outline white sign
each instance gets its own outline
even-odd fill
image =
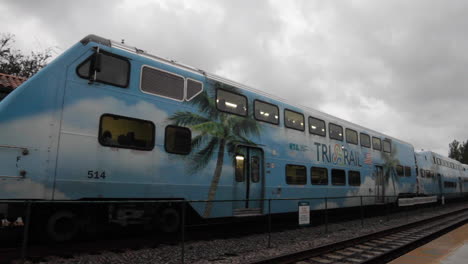
[[[310,223],[310,206],[308,202],[299,202],[298,205],[298,213],[299,225],[309,225]]]

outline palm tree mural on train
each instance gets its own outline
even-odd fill
[[[206,167],[211,160],[213,155],[217,153],[216,164],[209,190],[207,200],[212,201],[215,199],[217,188],[221,177],[226,150],[233,163],[235,154],[236,145],[241,144],[255,145],[255,143],[248,138],[260,136],[260,128],[255,120],[251,118],[250,112],[246,117],[230,114],[219,111],[216,106],[215,96],[208,94],[206,88],[202,93],[189,102],[198,108],[198,112],[182,111],[178,111],[168,118],[175,125],[189,127],[196,135],[192,140],[192,149],[196,150],[188,157],[191,159],[189,171],[193,173]],[[215,88],[219,88],[241,94],[240,90],[234,87],[219,83],[215,83]],[[207,202],[203,216],[207,217],[211,215],[212,202]]]
[[[397,154],[397,149],[395,145],[392,146],[390,154],[382,151],[381,154],[384,161],[383,167],[384,179],[384,196],[388,194],[385,193],[385,187],[389,185],[390,179],[392,179],[392,183],[394,194],[395,195],[397,195],[396,190],[395,181],[399,181],[399,177],[395,177],[396,175],[395,169],[398,164],[399,166],[399,160],[396,158]]]

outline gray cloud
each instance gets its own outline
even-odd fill
[[[466,99],[468,94],[466,69],[468,65],[468,56],[464,50],[468,40],[466,33],[468,3],[464,1],[287,1],[158,1],[16,1],[1,1],[0,11],[9,11],[0,20],[6,31],[16,34],[20,45],[35,49],[33,37],[48,45],[55,45],[65,49],[87,34],[93,33],[116,40],[125,39],[126,43],[165,57],[169,57],[252,86],[268,93],[283,97],[291,102],[317,109],[413,143],[417,149],[431,149],[445,155],[448,151],[448,143],[454,139],[467,140],[468,119],[464,115],[468,110]]]

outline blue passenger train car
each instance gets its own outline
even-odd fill
[[[365,204],[378,204],[395,200],[385,200],[383,196],[406,197],[416,195],[418,186],[424,186],[424,192],[436,192],[440,186],[430,186],[421,180],[418,185],[413,145],[312,109],[307,109],[189,66],[149,54],[141,50],[90,34],[68,50],[0,102],[0,200],[113,200],[117,199],[206,200],[235,200],[222,203],[192,203],[193,210],[203,218],[265,214],[268,208],[264,199],[283,198],[341,197],[360,195],[373,196]],[[179,219],[178,211],[169,203],[156,210],[117,204],[105,210],[112,210],[109,221],[125,222],[129,211],[136,215],[158,218],[164,226],[166,216]],[[80,218],[84,211],[80,208],[61,208],[57,211],[48,210],[49,227],[61,218]],[[297,211],[297,201],[283,201],[272,208],[274,214]],[[347,207],[357,205],[357,200],[335,199],[328,207]],[[4,216],[11,216],[19,212],[11,207],[0,207]],[[311,209],[323,209],[323,200],[311,201]]]
[[[465,165],[457,161],[430,151],[426,151],[422,152],[415,153],[419,171],[417,193],[425,195],[433,195],[453,197],[462,194],[467,191],[465,184],[468,178],[464,167]]]

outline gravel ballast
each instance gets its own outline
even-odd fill
[[[337,223],[329,224],[327,233],[324,225],[297,228],[297,229],[271,233],[271,247],[267,249],[268,237],[267,233],[227,239],[217,239],[209,241],[192,241],[185,243],[185,263],[245,263],[264,258],[320,246],[382,230],[431,217],[440,214],[461,209],[468,208],[467,202],[420,209],[415,211],[395,213],[388,215],[388,222],[386,216],[364,218],[364,227],[361,226],[361,219]],[[149,248],[137,250],[129,250],[122,253],[102,252],[97,255],[80,255],[65,259],[57,257],[50,257],[44,262],[49,264],[68,263],[76,264],[133,263],[153,264],[158,263],[181,263],[181,245],[161,245],[156,248]]]

